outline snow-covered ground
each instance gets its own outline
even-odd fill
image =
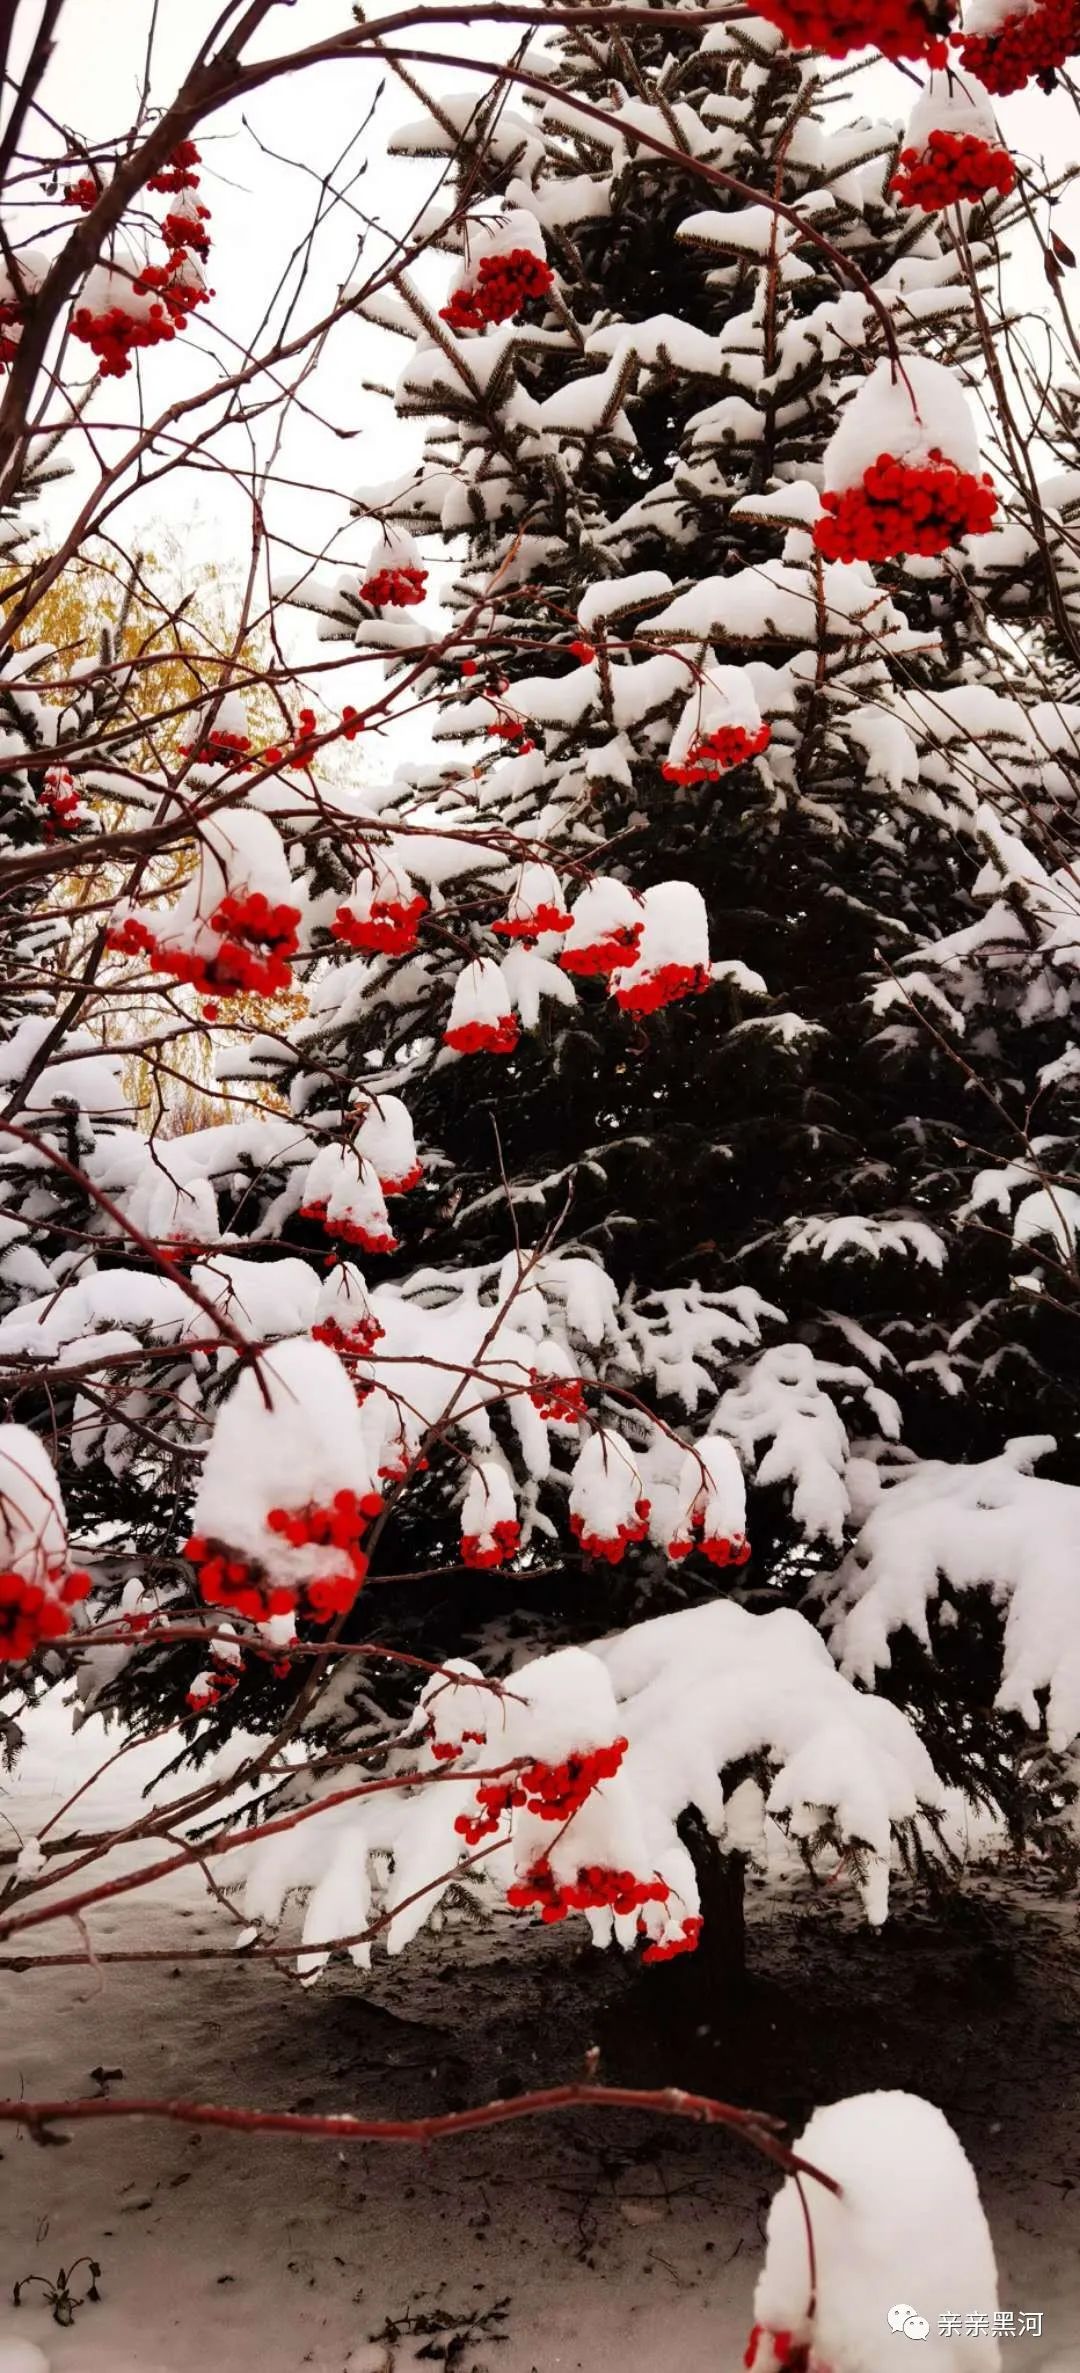
[[[586,1954],[573,1932],[513,1924],[419,1944],[367,1983],[342,1973],[307,1993],[286,1969],[174,1960],[176,1948],[221,1939],[228,1922],[194,1878],[95,1910],[94,1945],[161,1950],[162,1959],[3,1977],[4,2090],[51,2097],[94,2092],[93,2070],[110,2069],[112,2091],[396,2116],[452,2107],[576,2074],[594,2041],[611,2080],[683,2083],[776,2110],[799,2126],[815,2104],[876,2085],[907,2085],[940,2103],[976,2166],[997,2249],[1001,2305],[1043,2312],[1043,2338],[1003,2342],[1008,2364],[1080,2368],[1080,2126],[1077,2119],[1078,1965],[1072,1913],[1035,1887],[974,1870],[960,1908],[946,1920],[904,1908],[880,1937],[782,1873],[752,1903],[754,1984],[746,2005],[698,2032],[641,2004],[665,2002],[663,1970],[647,1996],[616,1957]],[[29,2373],[3,2346],[34,2342],[54,2373],[395,2373],[433,2359],[465,2373],[727,2373],[741,2362],[773,2176],[725,2134],[619,2115],[554,2121],[481,2134],[428,2152],[237,2137],[135,2123],[77,2130],[65,2149],[43,2149],[9,2129],[0,2140],[0,2370]],[[35,1830],[104,1751],[96,1721],[71,1749],[53,1706],[32,1723],[29,1752],[0,1797],[0,1812],[22,1834]],[[34,2270],[49,2276],[84,2253],[102,2264],[101,2295],[62,2330],[39,2305],[10,2308],[11,2284]],[[79,1810],[88,1828],[127,1816],[160,1757],[142,1749],[112,1768]],[[909,2345],[882,2325],[883,2369]],[[73,1941],[41,1930],[42,1950]]]

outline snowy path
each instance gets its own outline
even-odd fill
[[[727,2373],[741,2362],[770,2172],[722,2133],[581,2117],[473,2137],[428,2153],[263,2140],[136,2125],[81,2130],[62,2151],[3,2137],[0,2339],[34,2339],[56,2373],[373,2373],[410,2368],[433,2339],[458,2373]],[[1035,2369],[1047,2349],[1080,2340],[1077,1964],[1066,1915],[1046,1899],[1004,1895],[983,1881],[971,1919],[944,1933],[924,1919],[903,1922],[880,1944],[830,1910],[782,1903],[754,1945],[761,1980],[753,2012],[708,2038],[654,2038],[648,2067],[611,1964],[575,1973],[565,1931],[470,1937],[451,1950],[426,1942],[366,1990],[346,1977],[305,1993],[286,1975],[239,1963],[64,1970],[2,1980],[5,2086],[48,2095],[91,2092],[93,2068],[122,2068],[115,2091],[390,2115],[441,2109],[576,2073],[595,2032],[610,2078],[696,2082],[800,2116],[811,2101],[878,2083],[917,2085],[953,2116],[977,2167],[997,2246],[1004,2306],[1044,2309],[1044,2343],[1015,2342],[1008,2360]],[[225,1919],[189,1879],[180,1891],[121,1900],[93,1914],[96,1945],[213,1940]],[[34,2268],[48,2274],[85,2252],[102,2262],[102,2300],[60,2331],[39,2308],[9,2309],[10,2283]],[[44,1719],[14,1790],[0,1800],[11,1819],[57,1801],[56,1733]],[[96,1818],[127,1804],[143,1773],[134,1757],[91,1800]],[[442,2313],[453,2323],[371,2347],[385,2323]],[[79,1750],[100,1759],[100,1731]]]

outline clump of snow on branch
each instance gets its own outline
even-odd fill
[[[322,1942],[321,1966],[337,1936],[355,1936],[376,1909],[388,1952],[398,1953],[437,1908],[455,1876],[519,1903],[524,1880],[536,1890],[527,1900],[548,1917],[585,1910],[595,1942],[631,1949],[641,1936],[653,1958],[693,1946],[702,1916],[694,1868],[676,1825],[693,1805],[721,1846],[764,1858],[766,1820],[828,1868],[844,1862],[872,1924],[885,1919],[894,1839],[939,1813],[943,1799],[931,1762],[906,1717],[888,1702],[860,1694],[836,1670],[822,1641],[803,1617],[787,1609],[756,1616],[732,1602],[720,1602],[648,1622],[592,1648],[554,1651],[487,1685],[477,1667],[453,1666],[429,1682],[390,1767],[406,1775],[437,1771],[451,1776],[317,1815],[254,1851],[244,1897],[247,1918],[274,1926],[290,1891],[309,1892],[302,1940]],[[596,1872],[620,1874],[651,1893],[634,1903],[630,1887],[599,1903]],[[590,1784],[589,1758],[599,1754],[614,1765]],[[561,1902],[551,1889],[594,1894],[588,1903]],[[366,1967],[370,1939],[348,1949]]]
[[[929,2373],[990,2373],[1002,2363],[997,2338],[963,2329],[967,2303],[992,2324],[998,2301],[996,2259],[973,2168],[942,2110],[915,2094],[876,2090],[818,2108],[794,2145],[797,2154],[839,2184],[839,2195],[808,2178],[787,2178],[769,2208],[765,2258],[754,2295],[755,2324],[745,2362],[757,2373],[773,2373],[806,2347],[812,2364],[836,2373],[880,2373],[899,2337],[921,2342],[917,2362]],[[812,2225],[816,2290],[808,2268],[807,2217]]]

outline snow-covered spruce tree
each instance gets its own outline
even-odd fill
[[[114,955],[196,992],[212,1028],[237,991],[305,983],[307,1019],[221,1050],[224,1080],[271,1080],[282,1109],[167,1143],[118,1141],[84,1167],[123,1218],[97,1211],[102,1257],[4,1325],[0,1353],[37,1362],[39,1389],[76,1429],[63,1480],[79,1557],[99,1549],[91,1614],[152,1630],[84,1649],[85,1688],[144,1724],[191,1711],[196,1752],[236,1719],[385,1751],[398,1790],[286,1833],[249,1882],[251,1917],[272,1921],[291,1886],[308,1886],[305,1968],[379,1920],[400,1949],[466,1858],[520,1909],[586,1912],[594,1933],[664,1958],[698,1941],[706,1837],[735,1859],[759,1849],[764,1808],[808,1848],[848,1861],[873,1919],[884,1913],[890,1845],[940,1802],[934,1764],[905,1713],[868,1688],[888,1661],[944,1772],[1020,1811],[1027,1736],[1063,1759],[1080,1719],[1065,1632],[1080,1508],[1073,1482],[1033,1479],[1031,1421],[1058,1426],[1073,1404],[1057,1316],[984,1212],[1031,1187],[1060,1211],[1063,1189],[1024,1129],[1030,1089],[1067,1093],[1071,944],[1046,863],[1072,828],[1065,642],[1041,631],[1054,552],[1004,515],[1010,477],[985,482],[963,380],[980,369],[979,306],[947,227],[890,187],[898,127],[831,120],[826,69],[755,20],[674,39],[671,25],[562,39],[542,104],[495,115],[446,101],[403,146],[462,150],[474,203],[446,304],[434,311],[405,280],[379,315],[411,339],[398,402],[432,421],[429,455],[405,485],[363,492],[367,554],[336,588],[304,588],[330,633],[391,655],[404,714],[416,684],[459,754],[349,796],[320,787],[312,719],[277,759],[251,751],[243,713],[215,708],[186,782],[203,814],[180,899],[143,898],[110,924]],[[110,1558],[98,1499],[117,1470],[142,1494],[137,1553]],[[333,1641],[425,1656],[435,1668],[401,1737],[402,1682]],[[105,1394],[77,1397],[49,1367],[99,1329]],[[426,602],[432,556],[457,538],[449,634]],[[991,628],[996,604],[1024,620],[1026,675]],[[213,1648],[169,1636],[201,1607],[219,1627]],[[174,1272],[132,1269],[124,1219]],[[297,1692],[295,1630],[328,1649]],[[797,1605],[812,1582],[838,1663]]]
[[[398,384],[398,411],[431,422],[425,461],[408,479],[359,494],[378,531],[366,572],[401,568],[371,620],[360,575],[308,596],[362,646],[418,649],[416,534],[455,539],[454,640],[439,647],[440,735],[465,744],[466,765],[404,770],[381,816],[404,827],[394,860],[442,911],[418,934],[424,957],[320,985],[304,1097],[334,1107],[333,1073],[391,1058],[420,1136],[449,1161],[453,1192],[417,1209],[432,1262],[495,1257],[552,1229],[592,1261],[613,1305],[590,1361],[623,1439],[648,1439],[625,1395],[642,1394],[679,1431],[692,1413],[736,1443],[750,1475],[752,1567],[733,1586],[758,1607],[814,1589],[838,1620],[836,1647],[867,1682],[889,1661],[952,1777],[996,1792],[1020,1820],[1032,1771],[1024,1731],[1052,1689],[1050,1728],[1064,1745],[1078,1712],[1035,1606],[1028,1497],[1064,1530],[1052,1588],[1065,1595],[1078,1503],[1027,1477],[1033,1427],[1061,1436],[1058,1472],[1069,1483],[1076,1317],[985,1219],[998,1168],[1017,1192],[1041,1184],[1025,1121],[1034,1095],[1058,1096],[1067,1128],[1076,933],[1065,860],[1076,841],[1068,647],[1042,621],[1053,589],[1006,483],[984,490],[965,383],[985,383],[967,252],[940,211],[961,138],[998,211],[964,216],[977,268],[996,251],[1015,171],[976,87],[934,76],[910,123],[896,192],[897,130],[829,107],[829,67],[795,56],[760,22],[686,38],[635,33],[632,72],[599,34],[561,40],[549,100],[523,115],[445,102],[396,141],[406,153],[456,153],[489,200],[447,233],[458,271],[438,314],[408,285],[379,318],[415,339]],[[882,451],[922,459],[937,442],[969,474],[960,550],[908,532],[862,542],[847,491]],[[560,1570],[535,1613],[555,1630],[637,1617],[719,1586],[706,1564],[672,1565],[644,1544],[613,1572]],[[424,838],[438,819],[518,836],[521,873],[455,884],[445,849],[429,864]],[[409,1500],[415,1565],[442,1545],[440,1484]],[[1033,931],[1016,877],[1041,870],[1049,920]],[[1003,1691],[998,1608],[971,1583],[1016,1596]],[[464,1017],[482,1051],[449,1061],[444,1034]],[[994,612],[1023,621],[1022,649],[994,634]],[[678,151],[744,186],[708,188]],[[917,179],[922,155],[946,159],[937,191]],[[1050,1187],[1028,1206],[1025,1240],[1038,1233]],[[781,195],[797,224],[751,194]],[[858,1536],[835,1588],[836,1550]]]

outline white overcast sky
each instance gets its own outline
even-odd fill
[[[213,211],[212,314],[220,341],[252,335],[290,250],[307,229],[316,182],[356,135],[372,100],[378,74],[366,63],[338,62],[288,77],[214,119],[201,140],[205,172],[200,195]],[[403,349],[352,317],[336,328],[308,392],[312,411],[293,414],[278,467],[296,485],[279,487],[272,500],[271,527],[278,540],[312,549],[338,534],[342,558],[362,556],[368,532],[347,522],[347,496],[356,485],[383,479],[408,466],[419,447],[416,427],[395,422],[391,408],[363,391],[363,380],[394,375]],[[55,117],[93,142],[121,136],[133,118],[152,13],[152,0],[68,0],[41,99]],[[122,540],[145,534],[162,517],[184,541],[194,571],[210,557],[243,565],[247,508],[236,488],[208,469],[194,483],[189,472],[135,498],[117,529]],[[377,220],[400,230],[417,206],[436,168],[385,160],[387,128],[420,111],[408,94],[393,86],[363,144],[369,169],[355,191],[355,204]],[[1077,119],[1068,101],[1035,92],[1006,103],[1001,116],[1011,145],[1061,170],[1077,149]],[[221,0],[158,0],[152,97],[163,106],[172,94]],[[342,208],[317,238],[299,317],[317,318],[353,266],[360,222]],[[271,54],[299,48],[351,23],[347,0],[295,0],[272,11],[258,47]],[[143,357],[143,385],[151,411],[208,379],[207,341],[196,327],[194,354],[177,345]],[[463,68],[469,53],[499,54],[507,37],[464,26],[456,37],[439,26],[430,46],[462,51],[463,71],[417,70],[430,88],[483,87]],[[858,109],[903,118],[914,94],[910,84],[889,68],[876,68],[855,83]],[[94,420],[117,423],[132,418],[134,381],[109,382],[95,401]],[[1080,249],[1080,203],[1070,191],[1055,219]],[[88,350],[73,345],[70,367],[82,377]],[[301,623],[299,649],[314,653],[314,628]],[[364,249],[369,264],[386,252],[375,234]],[[120,448],[103,425],[101,449],[108,459]],[[28,32],[39,9],[22,0]],[[1041,281],[1034,282],[1029,302],[1042,303]],[[344,681],[334,697],[351,697]]]

